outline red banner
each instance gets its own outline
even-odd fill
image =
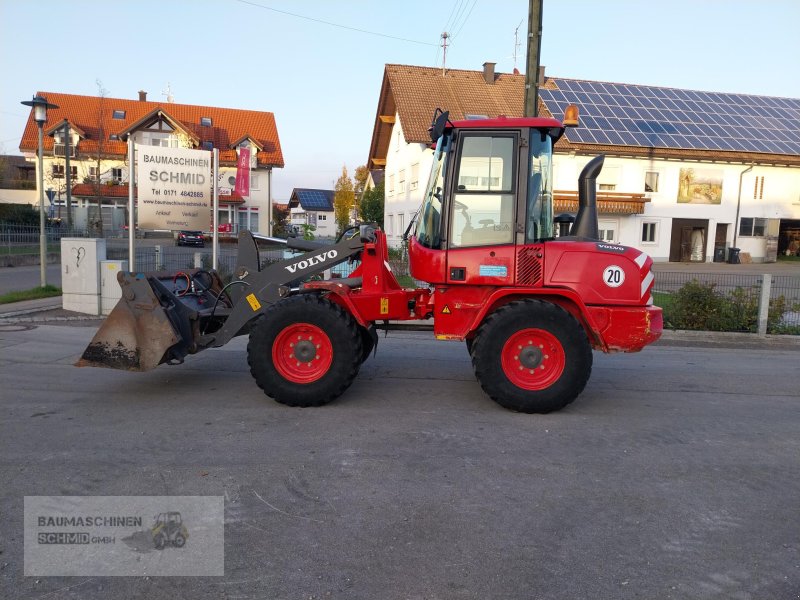
[[[237,169],[235,189],[235,193],[242,197],[249,197],[250,187],[250,148],[240,148],[237,164]]]

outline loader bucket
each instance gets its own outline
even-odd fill
[[[177,329],[167,312],[173,315],[173,320],[178,318],[175,306],[168,301],[164,305],[156,293],[159,289],[159,283],[157,279],[145,275],[119,272],[118,277],[123,293],[121,299],[100,327],[76,366],[92,366],[134,371],[146,371],[175,358],[175,348],[182,349],[192,342],[180,334],[181,329],[186,333],[190,330],[179,323]],[[176,356],[181,359],[187,353],[181,350]]]

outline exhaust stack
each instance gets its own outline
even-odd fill
[[[605,156],[599,155],[590,161],[581,172],[579,178],[579,209],[570,232],[571,237],[593,240],[599,239],[596,191],[596,180],[602,169]]]

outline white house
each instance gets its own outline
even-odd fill
[[[140,91],[138,100],[44,92],[38,94],[59,108],[48,109],[44,132],[44,187],[55,192],[54,201],[65,214],[68,179],[77,226],[97,224],[106,232],[119,229],[128,223],[127,209],[129,171],[126,140],[132,136],[136,145],[191,148],[206,150],[219,149],[220,164],[218,184],[220,205],[219,220],[233,231],[243,228],[259,231],[268,231],[271,218],[272,192],[272,169],[283,167],[284,163],[274,115],[268,112],[147,101],[145,92]],[[241,148],[250,148],[250,197],[243,198],[234,193],[237,156]],[[38,151],[38,131],[31,111],[20,144],[20,151],[35,165]],[[66,153],[70,159],[69,174],[66,170]]]
[[[313,235],[318,238],[334,238],[337,230],[335,219],[334,204],[334,190],[328,190],[301,188],[294,188],[289,201],[290,224],[296,227],[307,225],[314,226]]]
[[[755,261],[773,260],[800,238],[800,100],[543,77],[540,83],[540,114],[561,119],[568,103],[579,105],[582,126],[568,130],[556,145],[554,158],[555,214],[577,211],[577,179],[582,167],[598,153],[607,157],[597,185],[601,236],[608,241],[641,248],[658,261],[724,261],[731,246],[750,254]],[[409,221],[420,205],[432,158],[428,129],[435,108],[449,110],[452,119],[522,115],[524,88],[524,75],[495,73],[493,63],[485,63],[483,71],[446,70],[402,65],[386,65],[370,149],[369,168],[384,168],[386,185],[385,226],[391,244],[397,245]]]

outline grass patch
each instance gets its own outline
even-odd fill
[[[52,285],[48,285],[44,287],[38,287],[27,290],[10,292],[0,296],[0,304],[5,304],[29,300],[52,297],[61,296],[62,292],[61,288]]]

